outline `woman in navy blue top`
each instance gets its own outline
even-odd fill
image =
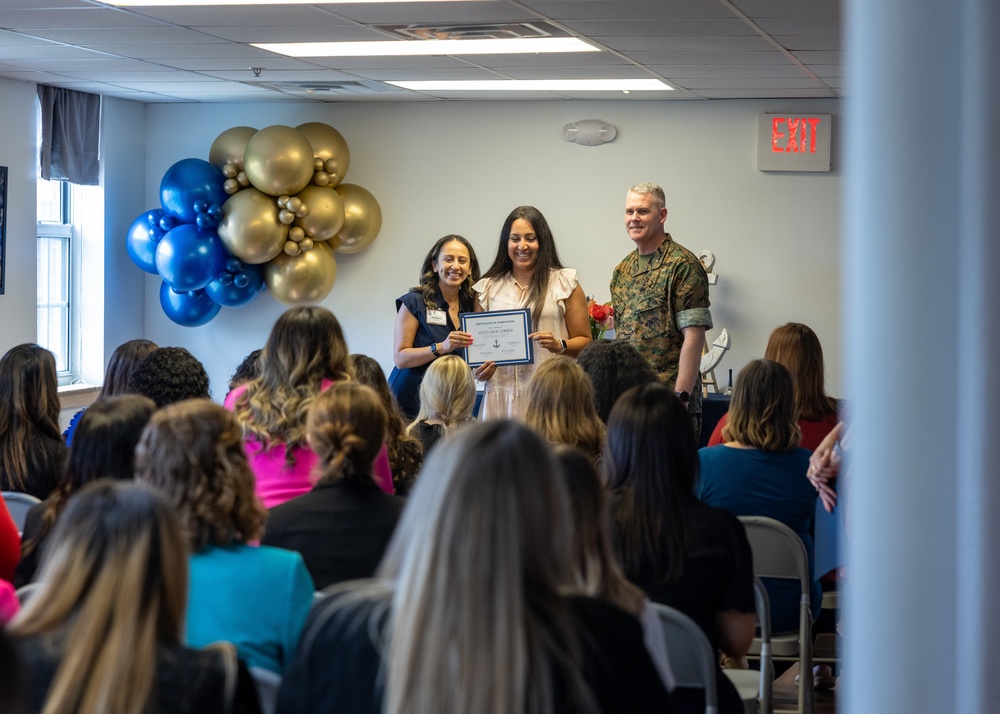
[[[479,264],[471,244],[462,236],[451,234],[439,239],[425,257],[420,274],[420,284],[396,300],[397,314],[394,332],[394,368],[388,379],[390,387],[403,413],[412,420],[419,411],[419,387],[428,365],[440,355],[454,352],[471,344],[471,334],[459,330],[459,313],[473,311],[474,295],[471,287],[480,277]]]

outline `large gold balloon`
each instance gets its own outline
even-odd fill
[[[335,251],[344,254],[357,253],[370,245],[378,235],[382,224],[382,214],[380,206],[373,195],[363,187],[353,184],[341,184],[334,189],[343,198],[345,217],[344,225],[336,235],[341,240]]]
[[[297,129],[282,125],[273,125],[256,132],[247,143],[244,158],[244,169],[250,183],[259,190],[272,196],[291,195],[297,194],[311,181],[314,170],[313,148],[308,139]]]
[[[280,253],[287,238],[289,227],[279,222],[279,210],[274,199],[254,188],[246,188],[231,196],[223,206],[223,214],[218,227],[218,233],[225,246],[234,256],[247,263],[258,264],[266,263]]]
[[[317,303],[326,297],[331,291],[335,283],[337,272],[336,260],[332,250],[324,243],[317,243],[312,249],[293,256],[283,252],[264,266],[264,280],[268,289],[276,299],[284,303],[295,305]]]
[[[330,175],[327,185],[334,187],[343,182],[350,165],[350,153],[348,145],[343,136],[334,128],[326,124],[318,122],[310,122],[295,127],[306,136],[313,148],[314,156],[323,159],[324,171]]]
[[[294,225],[302,228],[313,240],[324,241],[336,235],[341,229],[345,221],[344,204],[342,197],[333,188],[314,186],[306,186],[297,196],[308,209],[306,216],[295,218]]]
[[[245,152],[249,139],[258,131],[254,128],[245,126],[237,126],[224,131],[214,140],[209,152],[209,162],[221,170],[227,164],[243,166]]]

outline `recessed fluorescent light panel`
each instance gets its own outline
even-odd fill
[[[442,91],[624,91],[665,91],[675,89],[657,79],[636,79],[626,80],[604,79],[568,79],[566,80],[494,80],[472,81],[386,81],[387,84],[410,90],[431,92]]]
[[[557,53],[586,52],[601,52],[599,48],[573,37],[552,38],[472,39],[439,40],[334,42],[274,43],[252,43],[255,47],[280,54],[299,58],[322,57],[420,56],[432,56]]]

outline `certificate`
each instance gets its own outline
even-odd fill
[[[529,364],[534,362],[533,343],[528,337],[531,332],[531,318],[529,309],[460,313],[461,330],[472,334],[473,342],[466,350],[466,359],[470,367],[477,367],[488,361],[492,361],[499,365]]]

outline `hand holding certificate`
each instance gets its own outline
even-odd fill
[[[472,344],[466,348],[466,360],[472,368],[478,367],[487,362],[493,362],[497,365],[529,364],[534,362],[533,343],[529,336],[531,329],[531,318],[529,309],[517,309],[497,311],[465,313],[460,314],[461,330],[472,335]]]

